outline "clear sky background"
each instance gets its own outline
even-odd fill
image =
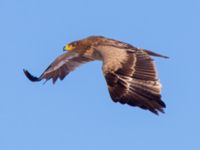
[[[0,150],[7,150],[112,150],[134,150],[161,150],[179,149],[184,150],[191,149],[195,150],[200,149],[200,78],[200,63],[199,59],[200,51],[200,0],[194,0],[122,0],[57,0],[53,1],[47,0],[0,0],[0,7],[0,129]],[[51,82],[44,83],[31,83],[24,75],[21,69],[26,68],[35,75],[39,75],[58,55],[62,54],[62,49],[65,44],[71,41],[83,38],[90,35],[101,35],[124,41],[139,47],[146,48],[170,57],[170,59],[155,58],[159,72],[159,76],[163,86],[162,93],[163,99],[167,105],[166,113],[158,116],[140,109],[113,103],[109,95],[101,69],[101,62],[93,62],[82,66],[69,75],[63,82],[58,81],[54,86]]]

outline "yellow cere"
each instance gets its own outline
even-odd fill
[[[73,46],[69,44],[67,44],[64,49],[70,51],[76,48],[74,47],[76,46]]]

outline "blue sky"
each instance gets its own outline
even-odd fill
[[[169,0],[165,1],[155,0],[148,1],[142,0],[118,0],[98,0],[58,0],[54,1],[44,0],[1,0],[0,5],[0,45],[1,55],[0,64],[1,70],[0,87],[1,91],[0,98],[0,150],[53,150],[57,149],[62,150],[70,149],[75,150],[93,150],[112,149],[119,150],[123,149],[130,150],[134,149],[143,150],[148,149],[159,150],[180,149],[184,150],[200,148],[200,121],[199,116],[200,112],[199,79],[200,74],[199,67],[200,63],[199,58],[200,21],[199,17],[200,11],[200,0]],[[94,62],[84,65],[72,73],[62,82],[58,81],[54,86],[50,81],[44,85],[40,83],[30,83],[23,74],[22,69],[27,67],[34,75],[39,75],[62,51],[63,46],[68,42],[89,36],[90,35],[102,35],[113,38],[169,56],[169,60],[155,58],[159,72],[159,76],[163,86],[162,93],[163,99],[167,105],[166,113],[156,116],[149,112],[123,105],[113,103],[109,95],[101,69],[101,62]]]

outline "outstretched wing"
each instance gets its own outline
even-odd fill
[[[86,58],[82,56],[77,53],[73,52],[68,52],[61,55],[52,62],[46,70],[42,73],[40,77],[36,77],[32,75],[26,70],[24,68],[24,72],[27,78],[32,81],[42,81],[40,80],[45,79],[47,80],[52,79],[53,83],[55,83],[58,78],[61,80],[63,80],[65,77],[67,75],[76,68],[82,64],[87,62],[92,61],[92,59]]]
[[[106,79],[109,91],[112,98],[114,102],[119,102],[123,104],[127,104],[133,106],[137,106],[143,109],[147,109],[156,114],[158,114],[158,111],[163,112],[163,108],[166,108],[165,103],[161,99],[161,95],[160,93],[161,89],[161,85],[157,77],[155,65],[153,61],[149,55],[150,51],[140,50],[142,49],[132,50],[126,50],[122,49],[126,54],[121,61],[120,66],[119,63],[114,66],[111,62],[103,64],[105,69],[110,67],[106,66],[112,64],[112,67],[110,69],[104,70],[105,79]],[[118,62],[120,62],[120,55],[114,55],[115,57],[110,56],[110,62],[113,59],[113,63],[115,62],[114,60],[118,59],[117,63]],[[113,49],[113,53],[116,52],[119,54],[119,50],[117,51]]]

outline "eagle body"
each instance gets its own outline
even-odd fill
[[[165,104],[161,99],[161,85],[158,79],[155,65],[151,56],[155,56],[160,57],[167,58],[167,57],[153,52],[148,50],[137,48],[129,44],[116,40],[108,38],[101,36],[91,36],[84,39],[72,42],[68,44],[63,48],[69,52],[65,52],[53,61],[46,70],[42,73],[40,77],[36,77],[32,75],[26,70],[24,70],[25,75],[32,81],[40,81],[43,79],[47,80],[52,79],[54,84],[58,78],[62,80],[72,71],[80,65],[91,61],[98,60],[103,62],[102,69],[104,75],[107,83],[109,92],[111,97],[114,102],[118,102],[122,104],[127,104],[131,106],[137,106],[143,109],[146,109],[156,114],[159,112],[164,112]]]

